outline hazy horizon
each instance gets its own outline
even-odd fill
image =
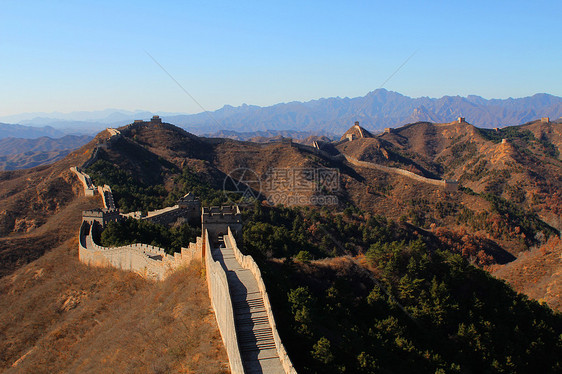
[[[37,118],[56,119],[72,121],[96,121],[106,117],[99,117],[103,112],[109,115],[117,113],[121,113],[129,115],[133,115],[136,113],[153,113],[162,116],[189,115],[203,113],[202,109],[193,113],[181,112],[168,112],[159,110],[143,109],[111,108],[104,108],[97,110],[86,110],[63,112],[59,111],[43,112],[24,112],[5,115],[0,115],[0,120],[22,117],[21,121],[28,121]],[[426,95],[414,97],[409,96],[399,92],[387,90],[413,99],[417,99],[426,97],[432,99],[440,99],[444,97],[461,97],[465,98],[469,96],[479,96],[486,100],[491,100],[520,99],[543,94],[560,97],[551,93],[543,92],[539,92],[523,97],[514,97],[500,98],[494,97],[490,98],[475,94],[461,95],[446,95],[439,97],[431,97]],[[346,97],[338,96],[314,98],[306,101],[312,101],[329,99],[334,98],[345,98],[354,99],[363,97],[377,90],[373,90],[361,96],[353,97]],[[252,103],[243,103],[236,106],[226,103],[221,106],[213,110],[214,111],[227,107],[238,107],[246,105],[251,106],[257,105]],[[100,118],[84,119],[74,119],[77,114],[93,115]],[[285,100],[287,101],[270,104],[262,107],[269,107],[281,104],[285,104],[298,101],[296,100]],[[54,117],[40,117],[52,115]],[[58,114],[63,117],[57,117]]]

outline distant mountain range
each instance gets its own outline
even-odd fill
[[[30,152],[47,152],[65,150],[72,150],[78,148],[93,139],[93,137],[86,135],[77,136],[73,135],[68,135],[58,138],[54,138],[44,136],[36,139],[11,138],[4,138],[0,139],[0,156],[14,155],[15,154]]]
[[[183,127],[196,133],[202,128],[213,131],[223,130],[254,131],[273,129],[279,130],[324,131],[335,133],[343,133],[356,121],[360,121],[363,126],[369,130],[381,130],[387,127],[396,127],[401,125],[421,121],[438,122],[451,122],[460,116],[465,117],[468,122],[477,126],[488,128],[522,124],[541,117],[549,117],[556,119],[562,116],[562,98],[547,94],[537,94],[530,97],[514,99],[494,99],[488,100],[478,96],[471,95],[467,97],[447,96],[437,99],[428,97],[412,98],[384,89],[378,89],[363,97],[353,98],[332,98],[301,102],[283,103],[268,107],[263,107],[244,105],[237,107],[226,106],[209,114],[205,113],[164,117],[166,121]]]
[[[324,131],[308,132],[289,130],[271,130],[261,131],[241,132],[230,130],[222,130],[214,133],[204,134],[200,136],[214,138],[227,138],[242,141],[250,141],[259,142],[283,138],[291,138],[294,140],[305,140],[310,137],[314,137],[323,136],[331,140],[338,139],[339,135]]]
[[[38,138],[30,139],[8,137],[0,139],[0,170],[13,170],[33,167],[52,163],[62,158],[75,149],[89,142],[93,137],[86,135],[77,136],[73,135],[68,135],[54,139],[46,136]]]
[[[360,121],[363,127],[374,131],[420,121],[439,122],[450,122],[461,116],[474,125],[488,128],[522,124],[541,117],[550,117],[555,120],[562,116],[562,98],[542,93],[523,98],[487,99],[472,94],[466,97],[456,96],[446,96],[439,98],[420,97],[414,98],[383,89],[377,89],[362,97],[350,98],[331,98],[300,102],[282,103],[267,107],[244,104],[238,107],[226,106],[213,112],[196,114],[154,113],[146,111],[129,111],[114,109],[90,112],[58,113],[30,113],[4,117],[0,117],[0,121],[15,121],[28,126],[51,126],[65,133],[84,133],[91,134],[106,127],[118,127],[131,122],[135,119],[147,119],[154,114],[160,115],[164,121],[177,125],[198,135],[218,132],[223,130],[243,132],[295,130],[318,134],[332,133],[340,134],[347,130],[353,122]]]
[[[16,124],[12,124],[0,123],[0,139],[7,138],[19,138],[30,139],[37,138],[45,136],[55,138],[64,136],[63,132],[54,128],[50,126],[35,127],[33,126],[25,126]]]

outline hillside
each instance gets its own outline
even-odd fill
[[[99,160],[90,167],[90,174],[101,183],[112,184],[118,205],[125,211],[155,209],[171,204],[181,195],[193,191],[207,203],[217,205],[229,200],[221,191],[230,172],[248,169],[260,179],[250,187],[271,203],[299,204],[335,196],[337,210],[352,206],[367,212],[410,223],[430,232],[481,265],[503,262],[532,246],[539,245],[558,230],[557,214],[560,182],[557,178],[560,162],[551,156],[544,173],[549,178],[542,180],[525,177],[535,175],[535,163],[527,161],[544,157],[545,141],[527,140],[524,126],[501,130],[498,136],[508,136],[513,145],[498,143],[488,132],[465,123],[434,124],[424,122],[409,125],[375,137],[357,139],[343,143],[332,149],[333,155],[344,154],[366,161],[411,171],[428,178],[460,179],[461,191],[447,193],[443,189],[399,175],[352,165],[336,157],[318,153],[315,149],[285,141],[262,144],[225,139],[210,139],[196,136],[171,125],[137,124],[121,128],[121,134],[97,153]],[[274,170],[314,170],[318,168],[334,168],[339,170],[339,182],[332,191],[324,191],[310,186],[297,191],[289,178],[299,177],[286,173],[282,175]],[[498,157],[504,148],[516,146],[525,157],[511,158],[507,161]],[[534,187],[534,195],[522,196],[520,192],[525,185]],[[481,250],[493,259],[476,259],[476,254]],[[462,251],[468,242],[473,243],[473,249]],[[539,182],[548,188],[541,190],[536,188]],[[560,124],[552,122],[551,127],[557,129]],[[286,178],[272,182],[272,178]],[[480,172],[481,179],[474,178]]]
[[[336,136],[330,133],[321,134],[324,132],[306,132],[290,130],[280,131],[274,130],[247,132],[243,132],[222,130],[217,132],[209,134],[202,134],[201,137],[220,138],[225,138],[242,141],[249,141],[262,143],[276,140],[280,140],[283,138],[291,138],[295,141],[307,144],[312,144],[312,139],[323,139],[328,141],[332,138]]]
[[[0,206],[2,229],[0,237],[0,370],[7,373],[24,372],[42,373],[65,372],[98,373],[102,371],[133,372],[228,372],[228,362],[207,295],[207,287],[197,265],[179,272],[161,284],[144,280],[137,275],[117,270],[88,267],[78,261],[77,236],[83,210],[101,206],[99,200],[81,196],[82,187],[68,169],[70,165],[80,165],[90,157],[97,146],[109,137],[105,131],[88,144],[52,165],[10,172],[0,172]]]
[[[271,295],[279,331],[299,372],[350,372],[405,371],[413,362],[421,372],[498,372],[558,369],[562,347],[557,339],[562,329],[561,315],[518,294],[486,273],[491,270],[519,290],[556,308],[560,306],[557,232],[561,167],[558,145],[561,124],[535,122],[496,131],[477,128],[467,123],[414,123],[384,134],[325,145],[330,153],[286,140],[266,143],[199,137],[170,124],[153,121],[132,124],[98,134],[94,140],[53,165],[0,173],[0,252],[3,266],[0,280],[3,317],[0,360],[7,368],[29,351],[14,370],[39,371],[41,361],[64,370],[90,371],[99,366],[133,372],[154,364],[153,371],[174,372],[187,367],[200,372],[221,372],[226,361],[199,269],[188,269],[161,283],[152,283],[118,270],[90,268],[77,262],[77,235],[81,209],[100,205],[98,200],[82,197],[80,185],[67,168],[83,164],[97,185],[110,184],[117,206],[124,212],[153,210],[174,204],[179,197],[191,191],[206,205],[244,202],[243,250],[257,260]],[[400,174],[354,164],[344,156],[389,167],[404,169],[429,178],[458,178],[462,184],[456,192]],[[247,204],[231,182],[247,182],[257,200]],[[319,179],[318,170],[339,172],[332,181]],[[169,342],[160,352],[152,349],[154,342]],[[183,344],[186,335],[194,337],[189,347]],[[534,195],[516,193],[531,187]],[[46,308],[31,308],[40,299]],[[105,348],[109,339],[114,355]]]
[[[357,139],[341,143],[332,151],[366,161],[407,170],[432,179],[458,179],[462,188],[458,192],[446,193],[440,188],[399,175],[352,165],[337,158],[318,153],[315,149],[285,141],[262,144],[225,139],[213,139],[198,137],[171,125],[136,124],[121,128],[121,135],[114,137],[108,145],[100,148],[90,174],[113,186],[118,205],[126,210],[156,209],[171,203],[197,181],[205,183],[208,202],[221,203],[226,197],[221,192],[226,176],[240,168],[249,169],[259,177],[259,183],[253,187],[272,203],[287,203],[299,195],[305,202],[323,196],[335,196],[339,209],[352,205],[373,214],[380,214],[396,220],[406,220],[426,230],[435,230],[441,227],[490,239],[514,255],[530,246],[538,244],[560,228],[556,219],[561,200],[559,174],[562,169],[561,159],[547,153],[551,150],[544,139],[530,138],[524,126],[503,129],[498,132],[479,129],[467,123],[434,124],[423,122],[405,126],[375,137]],[[272,182],[272,178],[301,178],[287,174],[283,176],[273,170],[314,170],[318,168],[331,168],[339,170],[339,183],[329,191],[323,191],[311,185],[298,191],[290,180]],[[139,198],[129,199],[127,183],[149,192],[150,202],[147,206]],[[507,145],[497,140],[498,136],[508,138]],[[562,124],[552,123],[552,129],[558,129]],[[220,192],[211,194],[212,188]]]
[[[79,136],[68,135],[63,137],[54,139],[47,137],[43,137],[34,139],[14,138],[6,138],[0,139],[0,170],[13,170],[22,169],[51,164],[61,159],[75,149],[85,144],[93,138],[87,135]]]
[[[531,298],[546,303],[556,310],[562,310],[562,242],[560,238],[553,238],[545,244],[522,254],[514,261],[506,265],[494,267],[492,273],[497,277],[506,281],[516,290],[527,295]]]
[[[160,284],[143,280],[136,274],[110,269],[88,267],[78,262],[76,238],[70,240],[51,250],[39,259],[0,280],[0,337],[0,370],[6,373],[32,372],[37,373],[68,372],[93,373],[104,372],[207,372],[212,373],[227,372],[228,362],[207,295],[206,286],[198,268],[184,269]]]

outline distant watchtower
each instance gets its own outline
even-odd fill
[[[162,122],[161,118],[159,116],[155,115],[156,116],[153,116],[150,122],[154,124],[161,124]]]
[[[457,119],[457,123],[464,123],[466,122],[465,117],[458,117]]]

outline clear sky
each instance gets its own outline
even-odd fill
[[[412,97],[474,94],[489,98],[523,97],[542,92],[562,96],[562,1],[340,1],[138,1],[50,1],[0,0],[0,116],[24,112],[98,110],[107,108],[194,113],[202,111],[147,55],[146,50],[208,110],[245,103],[259,105],[336,96],[356,97],[378,88],[410,55],[415,54],[383,87]]]

